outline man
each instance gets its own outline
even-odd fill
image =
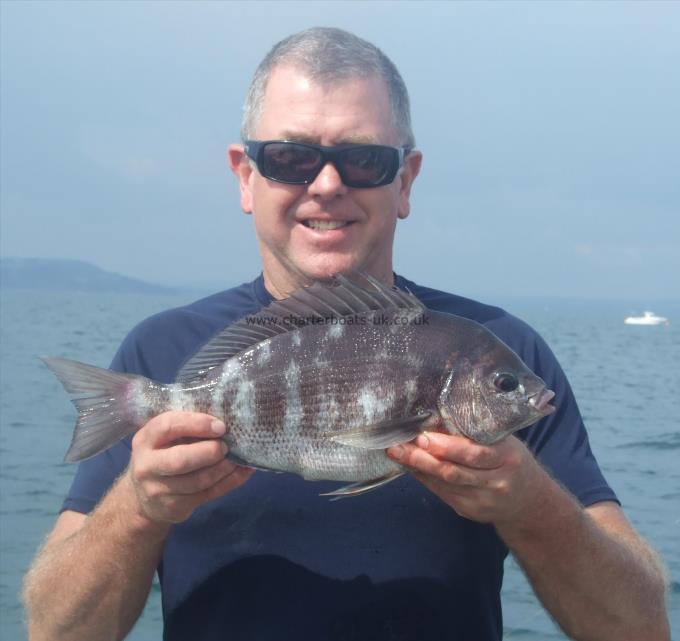
[[[410,283],[392,273],[392,246],[397,220],[409,216],[409,194],[422,162],[410,129],[407,92],[395,67],[377,48],[349,34],[335,29],[311,29],[280,42],[258,68],[247,99],[242,134],[247,143],[229,146],[229,163],[239,181],[242,210],[253,215],[262,258],[263,276],[250,283],[145,321],[130,334],[114,359],[113,368],[169,382],[192,354],[220,329],[311,280],[350,270],[363,270],[386,283],[407,286],[429,307],[474,318],[498,334],[557,392],[557,413],[493,446],[481,446],[459,436],[428,434],[388,452],[412,473],[360,498],[331,503],[317,495],[335,484],[308,483],[295,476],[254,472],[226,461],[222,436],[228,427],[207,415],[171,411],[149,421],[133,438],[82,464],[56,524],[26,580],[26,599],[31,640],[123,639],[140,614],[157,568],[163,592],[165,639],[200,640],[235,639],[455,639],[479,641],[501,638],[500,591],[503,561],[509,549],[517,557],[549,612],[574,639],[668,640],[663,576],[652,552],[631,529],[593,459],[571,391],[549,350],[530,329],[503,311]],[[338,151],[337,146],[355,144],[352,157]],[[367,151],[366,144],[393,148]]]

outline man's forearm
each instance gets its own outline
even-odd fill
[[[123,639],[142,612],[169,526],[155,524],[144,518],[136,508],[134,493],[129,478],[124,473],[81,528],[66,539],[46,544],[26,577],[24,594],[28,616],[29,638],[33,641],[109,641]]]
[[[664,641],[670,639],[664,601],[665,585],[662,571],[652,551],[635,536],[612,525],[611,531],[598,522],[544,472],[531,513],[497,527],[498,532],[527,574],[537,594],[549,612],[572,638],[585,641],[628,640]]]

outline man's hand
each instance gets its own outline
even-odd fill
[[[664,605],[664,575],[653,552],[632,529],[615,502],[602,502],[585,509],[550,477],[520,440],[512,436],[491,446],[478,445],[464,437],[438,433],[421,434],[413,443],[389,448],[388,455],[409,469],[414,476],[462,516],[479,522],[492,523],[500,537],[516,557],[544,605],[570,638],[586,640],[669,640],[669,630]]]
[[[409,468],[414,476],[462,516],[479,522],[496,524],[518,519],[530,507],[536,488],[543,480],[545,473],[521,441],[511,436],[498,443],[486,446],[478,444],[462,436],[429,432],[419,436],[414,442],[390,448],[387,453],[392,459]]]
[[[230,491],[243,484],[255,470],[233,464],[224,458],[228,450],[222,438],[226,430],[224,423],[207,414],[173,411],[164,413],[150,420],[133,438],[131,459],[127,472],[137,498],[141,514],[155,523],[176,523],[186,520],[197,507]]]

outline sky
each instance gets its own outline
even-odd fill
[[[251,218],[240,211],[236,183],[225,162],[226,145],[237,142],[242,103],[252,72],[271,46],[285,36],[311,26],[337,26],[376,43],[396,63],[409,87],[417,145],[424,155],[423,169],[413,189],[411,217],[399,223],[395,251],[395,271],[421,283],[487,301],[498,296],[549,296],[647,301],[680,297],[680,2],[132,2],[50,2],[2,1],[0,9],[0,254],[4,257],[76,258],[119,273],[166,285],[225,288],[253,278],[260,266]]]

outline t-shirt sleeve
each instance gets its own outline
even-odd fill
[[[122,441],[98,455],[79,463],[74,479],[62,505],[61,511],[70,510],[86,514],[92,511],[97,504],[111,487],[117,478],[127,467],[131,451],[131,437],[126,437]],[[140,373],[139,357],[134,348],[134,337],[130,334],[121,345],[110,366],[110,370],[129,373]]]
[[[514,340],[513,347],[532,370],[543,379],[549,389],[555,392],[554,404],[556,412],[517,434],[554,478],[567,489],[585,506],[602,501],[619,501],[605,479],[591,449],[586,429],[570,384],[555,356],[542,338],[527,326],[518,321],[525,328],[520,341]]]

